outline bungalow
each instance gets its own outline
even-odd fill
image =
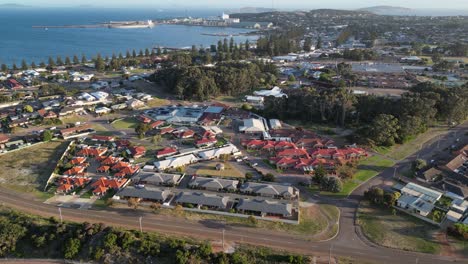
[[[139,115],[137,118],[137,120],[141,121],[143,123],[147,124],[151,123],[152,119],[151,118],[144,115]]]
[[[220,191],[236,191],[238,186],[239,182],[238,180],[233,180],[214,178],[201,177],[197,176],[193,176],[191,180],[188,184],[190,188],[206,190],[219,192]]]
[[[239,152],[239,151],[236,146],[233,145],[233,144],[229,144],[223,147],[210,150],[202,151],[198,153],[198,156],[203,160],[210,160],[215,158],[219,158],[222,155],[234,155]]]
[[[298,195],[299,191],[293,187],[289,185],[270,184],[266,183],[262,183],[246,182],[240,188],[240,193],[251,194],[266,197],[284,198],[289,199],[296,197]]]
[[[198,162],[198,158],[193,155],[194,154],[190,154],[188,155],[171,158],[165,160],[159,161],[154,162],[154,166],[159,170],[163,170],[172,168],[176,168],[185,166],[194,163]]]
[[[216,209],[226,209],[227,205],[229,201],[229,197],[212,194],[201,193],[193,192],[182,192],[176,197],[175,202],[182,205],[190,204],[197,207],[201,207],[205,206],[209,208]]]
[[[107,148],[103,147],[94,148],[92,147],[85,147],[78,151],[76,155],[78,156],[91,157],[96,157],[104,155],[108,150]]]
[[[114,165],[116,164],[124,158],[119,157],[115,157],[111,156],[107,157],[99,156],[98,157],[102,158],[101,165]]]
[[[20,89],[24,88],[24,86],[20,84],[17,80],[13,79],[8,79],[5,83],[6,86],[10,89]]]
[[[442,193],[410,182],[404,187],[401,190],[402,195],[397,201],[397,205],[402,208],[406,209],[425,217],[428,216],[435,206],[435,203],[442,197]]]
[[[49,119],[58,118],[58,116],[55,112],[51,111],[48,111],[44,109],[41,109],[36,112],[40,115],[38,116],[40,116],[44,119]]]
[[[74,189],[74,186],[71,184],[63,184],[57,187],[57,193],[61,193],[64,194],[68,193]]]
[[[156,158],[160,159],[163,158],[171,156],[176,154],[177,152],[178,154],[178,150],[174,148],[168,147],[165,148],[161,150],[157,151]]]
[[[66,116],[81,112],[85,111],[84,110],[83,106],[64,106],[66,107],[62,108],[59,114],[59,116]]]
[[[150,126],[152,129],[156,129],[158,128],[165,123],[165,122],[161,120],[158,120],[150,124]]]
[[[8,142],[10,139],[7,135],[3,134],[0,133],[0,144],[4,144]]]
[[[86,163],[86,157],[77,157],[73,158],[70,162],[70,164],[75,165],[80,165],[84,163],[85,161]]]
[[[421,173],[417,173],[416,178],[418,180],[424,182],[433,182],[437,179],[442,175],[442,171],[438,169],[433,167]]]
[[[77,166],[75,167],[74,167],[68,170],[63,173],[65,175],[72,176],[79,175],[83,174],[86,168],[86,167],[81,166]]]
[[[133,158],[137,159],[143,157],[146,153],[146,148],[142,146],[133,146],[128,149],[130,153],[133,157]]]
[[[171,187],[176,186],[179,184],[183,177],[183,175],[179,174],[158,173],[152,172],[144,172],[136,176],[132,179],[134,182],[138,182],[138,184],[148,184],[158,186],[167,186]]]
[[[92,126],[89,124],[84,124],[86,125],[77,126],[60,130],[60,134],[65,138],[77,133],[87,132],[91,130],[92,130]]]
[[[95,109],[95,113],[98,115],[101,115],[110,113],[112,110],[110,108],[106,107],[98,107]]]
[[[210,147],[216,144],[217,143],[217,139],[215,138],[203,138],[195,142],[196,147],[200,148],[201,147]]]
[[[277,157],[285,158],[283,157],[290,158],[311,158],[305,149],[285,149],[277,154]]]
[[[101,166],[99,167],[95,170],[99,173],[108,173],[111,167],[109,166]]]
[[[239,131],[245,133],[261,133],[266,132],[266,129],[264,124],[262,120],[258,119],[245,119],[243,122],[243,126],[241,126],[239,127]]]
[[[190,130],[185,130],[181,129],[183,130],[179,130],[172,132],[175,137],[183,139],[186,139],[194,137],[195,133],[194,131],[189,129]]]
[[[93,192],[94,194],[99,196],[103,195],[110,189],[118,190],[119,189],[124,186],[127,181],[127,179],[118,179],[120,180],[114,179],[110,180],[104,177],[102,177],[90,185],[94,188]]]
[[[269,216],[289,217],[292,216],[292,204],[290,203],[278,201],[272,201],[260,199],[248,199],[242,198],[237,206],[238,210],[245,213],[253,213],[261,215],[262,217]]]
[[[115,137],[113,136],[107,136],[97,135],[93,135],[91,139],[93,141],[110,142],[111,142],[115,141]]]
[[[141,200],[139,201],[146,202],[155,202],[164,203],[172,193],[170,190],[147,186],[143,187],[128,186],[120,191],[113,197],[118,200],[123,199],[137,198]]]
[[[161,135],[170,134],[175,130],[175,129],[171,127],[168,127],[161,129],[160,132]]]

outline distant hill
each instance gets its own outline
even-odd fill
[[[13,3],[6,3],[4,4],[0,4],[0,8],[17,8],[30,7],[25,5]]]
[[[252,14],[260,13],[271,12],[276,11],[276,9],[269,8],[255,7],[243,7],[239,9],[231,9],[226,11],[226,13],[231,14],[235,13]]]
[[[415,10],[408,8],[393,6],[387,6],[381,5],[383,6],[376,6],[358,9],[358,11],[365,11],[380,15],[406,15],[413,14]]]

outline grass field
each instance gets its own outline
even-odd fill
[[[32,193],[42,198],[48,198],[48,195],[43,193],[42,191],[49,177],[56,165],[60,157],[67,146],[69,142],[52,141],[27,148],[0,156],[0,167],[2,168],[0,172],[0,182],[3,187],[11,188],[16,191]]]
[[[170,104],[170,101],[165,99],[156,98],[154,97],[153,99],[148,101],[146,104],[147,108],[154,108]]]
[[[370,206],[367,202],[363,202],[360,207],[358,213],[358,220],[365,235],[372,241],[377,244],[388,247],[405,250],[436,254],[440,252],[440,245],[432,238],[432,233],[439,230],[435,227],[418,219],[400,212],[395,215],[391,215],[391,209],[381,209]]]
[[[229,163],[224,163],[226,169],[222,170],[216,170],[215,165],[221,162],[209,162],[207,163],[201,163],[199,164],[199,168],[196,172],[197,175],[213,176],[220,177],[244,178],[246,176],[243,174]]]
[[[324,192],[320,192],[320,194],[329,196],[337,198],[344,198],[347,196],[357,187],[368,180],[377,175],[384,170],[393,166],[395,162],[391,160],[381,156],[374,155],[360,162],[358,166],[358,170],[353,179],[343,182],[343,187],[342,191],[338,193]]]
[[[135,118],[131,117],[126,117],[128,118],[121,119],[116,121],[112,123],[112,126],[117,129],[132,129],[136,127],[139,122]]]

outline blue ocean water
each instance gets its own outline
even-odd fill
[[[224,37],[202,35],[202,33],[226,33],[231,34],[249,32],[245,29],[181,26],[183,25],[159,25],[151,29],[64,28],[37,29],[31,26],[44,25],[48,26],[92,24],[110,21],[143,20],[186,16],[199,17],[206,17],[219,15],[223,10],[158,10],[153,8],[145,9],[108,9],[86,8],[9,8],[0,10],[0,63],[5,63],[9,65],[15,63],[19,65],[24,58],[29,63],[33,61],[37,64],[42,61],[46,62],[49,56],[55,57],[59,55],[63,57],[76,55],[80,58],[83,53],[89,58],[99,53],[103,56],[110,56],[114,53],[122,52],[125,56],[126,50],[151,48],[156,46],[173,47],[187,47],[193,45],[202,45],[206,47],[213,44]],[[233,38],[238,42],[244,42],[247,38],[254,40],[255,36],[238,36]]]

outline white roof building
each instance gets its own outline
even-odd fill
[[[271,129],[278,129],[282,127],[282,125],[280,121],[281,120],[275,119],[270,119],[269,121]]]
[[[410,182],[404,187],[401,190],[402,196],[397,200],[397,205],[402,208],[413,211],[423,216],[428,216],[435,206],[435,203],[442,197],[442,193]]]
[[[238,148],[232,144],[228,144],[228,145],[223,147],[209,150],[199,152],[198,155],[202,160],[208,160],[216,158],[218,158],[222,155],[227,154],[232,155],[238,152],[239,152]]]
[[[166,159],[167,160],[158,161],[154,162],[154,164],[155,168],[159,170],[163,170],[171,168],[176,168],[181,167],[198,162],[198,158],[194,155],[193,154],[189,154],[189,155]]]
[[[112,110],[110,108],[104,107],[99,107],[95,109],[95,113],[98,114],[106,114],[111,112]]]
[[[90,94],[85,92],[83,94],[82,92],[78,98],[85,101],[89,101],[88,102],[96,100],[96,98]]]
[[[265,127],[265,125],[262,120],[258,119],[247,119],[243,120],[243,126],[241,126],[239,127],[239,131],[249,133],[261,133],[267,131],[267,130]]]
[[[259,96],[268,96],[281,97],[288,96],[282,92],[281,88],[280,88],[276,86],[269,90],[264,90],[254,91],[254,95]]]
[[[94,96],[97,100],[102,101],[106,99],[109,95],[108,93],[100,91],[96,91],[98,92],[92,92],[91,95]]]

